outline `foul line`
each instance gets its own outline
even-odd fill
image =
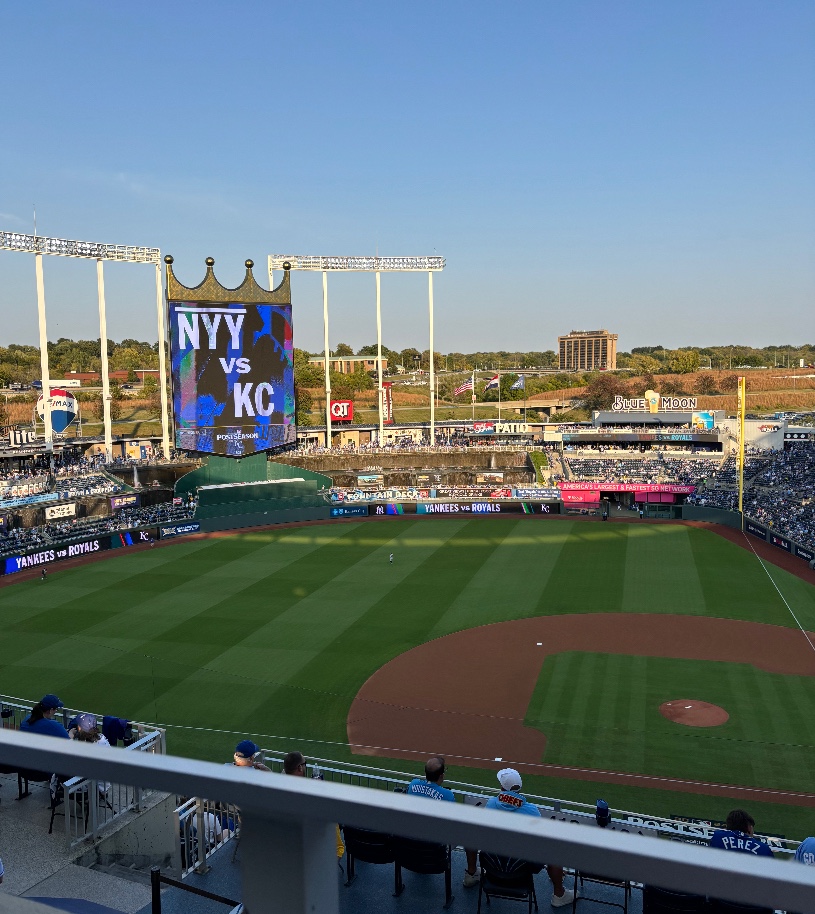
[[[539,769],[542,776],[549,772],[561,771],[589,775],[653,782],[660,784],[672,784],[765,795],[803,799],[815,799],[815,794],[777,789],[723,784],[712,782],[613,771],[601,769],[585,768],[538,763],[504,758],[500,761],[505,764],[511,763],[525,767]],[[378,752],[387,752],[410,753],[424,757],[432,755],[435,750],[373,746],[362,744],[317,739],[293,738],[261,733],[254,733],[251,735],[264,739],[281,740],[293,745],[306,743],[340,747],[348,749],[363,749]],[[153,724],[153,726],[169,729],[180,729],[237,736],[246,736],[246,731],[233,731],[215,728],[206,728],[187,725]],[[446,753],[446,757],[476,762],[495,764],[497,759]],[[344,765],[353,765],[348,762],[339,762]]]
[[[767,568],[764,562],[755,549],[746,532],[742,529],[742,534],[755,557],[761,565],[790,614],[806,639],[811,649],[815,652],[815,646],[810,638],[808,633],[804,628],[797,617]]]

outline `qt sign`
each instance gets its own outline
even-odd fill
[[[330,404],[330,413],[332,420],[339,421],[353,421],[353,401],[349,400],[332,400]]]
[[[62,433],[75,421],[77,414],[77,401],[73,394],[64,389],[56,388],[51,388],[50,395],[48,399],[48,407],[50,412],[53,431],[58,434]],[[45,418],[45,401],[44,394],[41,394],[36,405],[36,411],[41,420]]]

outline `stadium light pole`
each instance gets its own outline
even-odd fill
[[[106,308],[105,301],[103,269],[103,262],[101,258],[96,260],[97,266],[97,278],[100,336],[103,419],[105,450],[105,460],[109,463],[112,459],[112,437],[111,404],[107,342]]]
[[[35,256],[35,266],[37,295],[41,374],[45,446],[47,452],[53,452],[53,432],[51,416],[49,405],[50,393],[50,373],[48,357],[44,282],[42,254],[38,252]]]
[[[400,256],[394,257],[356,256],[289,255],[273,254],[268,257],[270,287],[274,288],[273,270],[278,269],[302,270],[323,273],[323,290],[326,373],[326,446],[331,447],[330,434],[330,392],[328,370],[328,331],[327,272],[374,272],[377,277],[377,312],[378,334],[377,340],[378,360],[378,387],[380,442],[383,435],[384,418],[383,414],[384,394],[382,375],[380,308],[380,272],[429,272],[430,366],[430,425],[431,441],[434,440],[435,425],[433,335],[434,331],[433,296],[432,274],[444,269],[446,262],[442,256]]]
[[[376,315],[377,337],[377,366],[378,390],[379,443],[382,444],[384,436],[383,395],[382,349],[381,316],[381,273],[378,269],[375,273],[376,293]]]
[[[430,403],[430,433],[429,438],[431,448],[435,442],[435,381],[434,358],[434,309],[433,286],[433,274],[432,270],[428,270],[428,283],[429,337],[429,381]]]
[[[163,454],[166,461],[170,455],[168,393],[166,357],[166,329],[162,273],[161,266],[158,262],[155,267],[158,339],[159,377]],[[142,388],[145,382],[142,378]]]
[[[109,380],[107,366],[107,343],[103,267],[103,261],[142,263],[153,263],[160,270],[160,249],[72,240],[20,233],[0,231],[0,250],[34,254],[36,275],[40,352],[43,392],[45,437],[46,450],[53,451],[53,429],[48,401],[50,394],[50,373],[48,361],[44,283],[42,254],[96,260],[100,324],[100,344],[102,361],[103,407],[106,459],[110,461],[112,454],[112,436],[110,420]],[[167,450],[169,441],[169,422],[166,404],[166,375],[161,378],[164,395],[162,413],[162,436]],[[161,351],[163,343],[163,306],[159,310],[159,338]],[[160,367],[164,360],[160,351]],[[160,283],[160,271],[157,276]]]
[[[325,387],[326,433],[326,446],[329,450],[332,446],[331,414],[330,412],[331,394],[330,367],[329,334],[328,289],[327,270],[322,272],[323,287],[323,312],[324,334],[324,365]],[[273,281],[269,287],[274,288]]]

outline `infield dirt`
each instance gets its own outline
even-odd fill
[[[499,769],[509,763],[525,773],[752,799],[795,805],[815,806],[815,794],[729,785],[540,763],[546,747],[545,735],[523,723],[545,657],[569,650],[750,664],[768,672],[815,677],[815,653],[800,630],[751,622],[691,616],[605,613],[531,618],[482,626],[448,635],[409,650],[382,667],[364,683],[351,706],[347,720],[348,738],[355,754],[416,759],[439,753],[464,766]]]

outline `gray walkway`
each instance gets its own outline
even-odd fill
[[[393,865],[378,866],[356,862],[356,880],[350,888],[343,887],[344,874],[337,870],[341,914],[417,914],[421,912],[441,911],[444,903],[444,880],[442,876],[423,876],[403,871],[404,893],[398,898],[393,897]],[[210,859],[212,869],[203,876],[193,875],[184,881],[208,891],[239,901],[241,897],[240,870],[240,851],[235,864],[231,863],[233,848],[229,843]],[[162,914],[227,914],[227,907],[170,887],[162,891]],[[478,901],[478,887],[465,889],[462,885],[465,863],[464,852],[458,849],[453,856],[453,886],[454,900],[449,911],[475,913]],[[549,905],[552,887],[544,871],[534,878],[540,911],[544,914],[560,911],[571,914],[571,906],[556,910]],[[621,890],[586,884],[586,894],[607,901],[622,902],[623,894]],[[488,910],[497,914],[518,912],[526,910],[516,902],[494,900]],[[578,903],[578,914],[607,914],[612,908],[586,900]],[[642,914],[642,898],[640,890],[634,890],[629,909],[630,914]],[[138,914],[150,914],[149,903]],[[567,887],[571,887],[573,880],[567,876]]]
[[[5,877],[0,889],[0,909],[4,908],[2,896],[12,895],[32,897],[70,898],[90,900],[128,914],[133,914],[150,902],[149,887],[75,864],[81,849],[72,848],[66,835],[64,817],[59,815],[55,818],[53,834],[48,835],[50,796],[47,784],[30,784],[31,795],[18,802],[17,775],[1,775],[0,780],[0,853],[5,869]]]

